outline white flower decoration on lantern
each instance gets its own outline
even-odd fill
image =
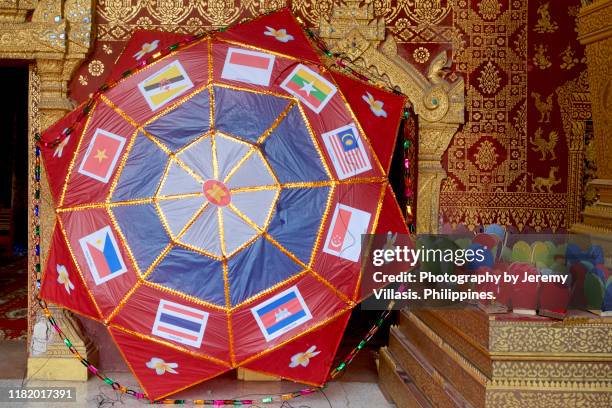
[[[367,94],[362,95],[362,99],[369,105],[371,110],[376,116],[381,117],[387,117],[387,113],[386,112],[383,108],[384,103],[381,101],[373,99],[375,98],[368,92],[365,93]]]
[[[152,357],[150,361],[146,363],[146,366],[151,369],[154,369],[157,375],[162,375],[167,372],[173,374],[178,374],[178,372],[174,369],[178,367],[178,363],[167,363],[162,359],[156,357]]]
[[[53,154],[53,157],[56,157],[61,158],[62,156],[64,147],[67,145],[70,139],[70,135],[66,136],[56,147]]]
[[[285,43],[286,43],[294,39],[295,38],[291,35],[287,33],[286,29],[283,28],[278,30],[268,26],[266,26],[267,31],[264,32],[264,35],[269,36],[271,36],[275,38],[279,41]]]
[[[67,269],[64,265],[58,264],[57,264],[56,268],[58,275],[57,281],[61,286],[62,284],[69,295],[72,292],[70,291],[75,289],[75,287],[71,281],[70,282],[69,274]]]
[[[306,367],[310,364],[310,359],[320,354],[320,351],[316,351],[317,347],[316,345],[312,345],[306,352],[298,353],[291,357],[291,362],[289,365],[290,368],[295,368],[301,365],[302,367]]]
[[[136,60],[140,60],[144,55],[153,51],[158,48],[159,40],[155,40],[150,43],[144,43],[141,48],[142,49],[135,54],[134,53],[134,57]]]

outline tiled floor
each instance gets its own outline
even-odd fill
[[[68,386],[76,388],[77,403],[12,403],[0,402],[0,408],[23,408],[27,407],[38,408],[78,408],[82,407],[123,408],[138,407],[145,404],[126,396],[120,396],[105,384],[94,378],[85,383],[52,382],[48,381],[24,381],[23,376],[25,365],[25,345],[22,341],[0,342],[0,390],[6,390],[6,387],[19,387],[23,384],[27,387],[53,387]],[[356,361],[341,380],[330,384],[324,394],[320,393],[293,400],[290,404],[261,404],[246,408],[393,408],[384,398],[376,382],[376,376],[372,366],[372,359],[363,354],[362,361]],[[177,394],[174,398],[191,399],[211,399],[248,398],[256,399],[264,396],[298,390],[300,386],[290,382],[249,382],[239,381],[228,375],[222,378],[214,379]],[[106,373],[112,378],[124,385],[138,389],[138,386],[130,373]]]

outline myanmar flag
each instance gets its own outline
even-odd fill
[[[335,86],[320,75],[304,65],[299,64],[283,82],[280,86],[285,90],[299,99],[307,106],[317,113],[321,111],[337,91]]]

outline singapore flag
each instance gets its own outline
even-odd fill
[[[361,235],[367,233],[371,215],[370,213],[342,204],[338,203],[335,209],[328,232],[323,250],[323,252],[355,262],[357,262],[359,258],[361,250]]]

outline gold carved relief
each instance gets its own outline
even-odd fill
[[[84,59],[91,45],[92,0],[42,0],[13,2],[3,1],[0,5],[0,59],[32,60],[30,71],[29,125],[30,129],[29,148],[29,169],[33,180],[34,168],[34,133],[43,130],[60,118],[74,106],[67,98],[67,83],[76,68]],[[87,369],[73,358],[62,342],[51,342],[46,349],[48,353],[36,358],[28,357],[28,374],[49,379],[87,379]],[[41,176],[40,212],[45,215],[41,218],[41,253],[46,253],[53,228],[54,215],[50,193],[44,172]],[[54,309],[58,323],[70,336],[78,350],[89,358],[93,358],[70,314]],[[36,291],[36,277],[29,276],[28,344],[31,344],[37,314]],[[28,269],[34,271],[33,258],[29,258]],[[33,249],[32,231],[29,231],[29,247]],[[45,325],[45,319],[39,319],[38,325]],[[30,197],[34,194],[31,183],[29,190]],[[33,207],[28,211],[31,219]],[[35,224],[30,220],[30,229]]]
[[[441,182],[447,176],[439,162],[451,139],[464,119],[465,104],[464,99],[465,86],[462,77],[450,82],[445,78],[451,63],[445,51],[431,60],[426,76],[399,56],[396,43],[393,36],[384,37],[384,20],[375,17],[372,1],[361,5],[359,1],[347,1],[345,6],[335,6],[329,20],[322,18],[320,24],[320,35],[331,44],[332,51],[341,53],[349,58],[356,69],[407,95],[415,113],[419,116],[419,140],[417,214],[417,232],[437,232],[439,224],[439,198]],[[405,5],[414,11],[412,18],[431,23],[441,20],[449,12],[450,6],[442,6],[440,1],[422,1],[416,0]]]

